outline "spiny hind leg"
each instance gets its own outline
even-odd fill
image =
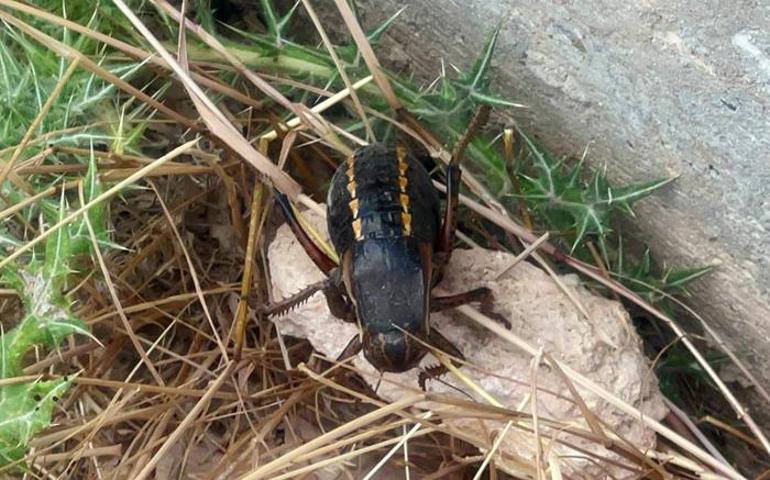
[[[287,196],[280,192],[275,192],[275,200],[287,223],[300,244],[317,267],[325,274],[327,278],[306,287],[291,296],[269,305],[257,305],[255,296],[249,296],[246,300],[249,306],[256,311],[268,317],[281,316],[296,308],[320,290],[324,291],[333,314],[346,320],[349,316],[345,307],[347,303],[343,293],[339,291],[339,276],[336,262],[314,243],[312,239],[302,226]],[[240,357],[245,335],[246,325],[245,316],[241,316],[236,327],[236,358]]]
[[[256,310],[268,317],[278,317],[282,316],[301,305],[318,292],[322,291],[326,299],[329,308],[332,315],[347,322],[356,323],[353,306],[342,289],[338,280],[338,276],[335,269],[328,278],[322,280],[309,285],[298,292],[286,298],[266,306],[250,305]]]
[[[250,298],[250,305],[252,308],[268,317],[279,317],[285,315],[305,302],[316,293],[331,287],[332,283],[331,279],[327,278],[309,285],[297,292],[285,298],[271,304],[261,306],[256,304],[255,299]]]
[[[316,265],[328,277],[337,266],[336,262],[325,253],[312,239],[302,226],[287,196],[281,192],[276,192],[275,197],[277,203],[293,233],[308,255]]]
[[[461,351],[437,330],[432,328],[427,338],[427,343],[452,357],[464,360],[465,358]],[[426,383],[428,379],[436,378],[444,374],[450,370],[443,364],[427,367],[419,373],[418,381],[420,387],[424,392],[426,389]],[[460,366],[454,359],[450,359],[453,365]]]

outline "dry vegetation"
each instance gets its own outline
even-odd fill
[[[299,2],[339,70],[342,86],[333,92],[281,74],[250,69],[216,38],[189,20],[176,39],[156,36],[164,24],[178,25],[182,16],[177,8],[159,0],[140,17],[120,0],[111,14],[125,16],[130,34],[102,36],[96,26],[69,24],[63,17],[7,0],[1,0],[0,19],[30,42],[61,57],[63,68],[57,84],[39,107],[21,142],[1,151],[0,184],[7,179],[22,193],[5,196],[1,216],[19,241],[9,244],[1,266],[22,272],[66,230],[86,245],[68,257],[62,299],[91,333],[65,331],[63,343],[24,353],[23,371],[0,379],[0,388],[66,378],[48,406],[54,420],[48,428],[44,419],[25,454],[2,467],[5,475],[32,478],[246,478],[511,478],[496,458],[497,442],[510,428],[530,433],[538,448],[537,460],[508,459],[530,478],[561,478],[560,460],[548,455],[548,442],[572,443],[577,438],[597,443],[606,454],[586,453],[596,464],[626,472],[629,478],[744,478],[683,413],[663,425],[640,415],[639,422],[658,432],[658,449],[643,452],[608,430],[600,412],[590,412],[580,395],[590,391],[631,415],[635,409],[467,306],[462,312],[532,354],[535,366],[543,362],[564,373],[564,383],[586,420],[579,426],[540,416],[528,405],[517,411],[499,406],[492,397],[483,402],[419,392],[390,405],[382,402],[350,367],[315,356],[306,341],[278,337],[273,323],[250,310],[247,300],[270,301],[269,276],[263,253],[278,219],[272,210],[273,187],[291,196],[298,206],[316,209],[330,172],[354,148],[376,138],[372,122],[384,118],[444,162],[450,155],[412,116],[395,114],[403,105],[346,1],[335,2],[370,76],[348,77],[309,1]],[[625,298],[669,326],[747,427],[745,431],[725,424],[725,431],[740,435],[757,466],[770,448],[761,431],[692,342],[670,316],[609,276],[600,258],[596,267],[577,259],[517,222],[521,212],[528,224],[527,210],[505,211],[476,176],[464,176],[470,197],[463,200],[468,212],[522,245],[522,257],[546,266],[564,265],[617,297]],[[74,71],[88,71],[119,95],[118,114],[88,121],[83,132],[102,122],[113,135],[101,145],[50,144],[39,128]],[[441,423],[448,416],[476,417],[494,427],[486,438],[472,438]],[[92,39],[98,46],[86,53],[31,25],[67,25],[72,35]],[[26,314],[13,285],[6,284],[2,306],[5,333]],[[114,56],[135,61],[130,82],[103,66],[102,47]],[[377,85],[391,112],[385,116],[356,92]],[[216,54],[201,61],[188,56],[186,35]],[[48,216],[33,208],[46,200],[60,209]],[[267,21],[267,29],[280,41],[281,22]],[[102,187],[89,189],[89,162]],[[237,349],[239,325],[246,325],[242,351]],[[414,407],[426,398],[433,402],[430,411]],[[43,189],[33,177],[56,178]],[[21,154],[35,146],[35,155]]]

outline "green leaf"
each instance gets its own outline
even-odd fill
[[[592,233],[598,235],[599,238],[603,238],[610,230],[606,217],[607,213],[587,206],[574,207],[578,228],[571,249],[571,253],[574,253],[575,249],[581,244],[587,234]]]
[[[280,17],[271,0],[260,0],[268,32],[268,36],[272,37],[273,40],[276,47],[280,48],[283,42],[283,30],[291,19],[300,2],[297,0],[293,6],[286,15]]]
[[[17,326],[7,332],[0,332],[0,378],[8,378],[21,375],[23,367],[22,361],[25,355],[35,347],[57,347],[61,340],[72,334],[81,334],[91,337],[85,324],[70,314],[67,309],[51,299],[45,297],[46,292],[35,292],[28,296],[27,312]],[[32,282],[32,288],[46,289],[51,283],[42,282]]]
[[[65,289],[82,254],[91,253],[91,243],[82,217],[59,229],[22,261],[7,266],[0,273],[2,285],[16,290],[23,308],[21,318],[13,328],[7,329],[8,321],[0,325],[0,380],[21,376],[33,349],[40,348],[41,352],[59,347],[63,339],[74,334],[92,337],[84,323],[71,313],[71,302],[65,297]],[[0,103],[3,114],[0,118],[0,149],[11,153],[40,112],[40,108],[56,87],[68,65],[56,52],[22,35],[8,24],[0,24]],[[34,136],[46,134],[45,141],[32,141],[21,154],[20,163],[39,153],[50,144],[83,147],[95,142],[110,143],[109,124],[121,114],[110,117],[116,87],[83,69],[75,69],[60,91]],[[69,387],[71,381],[66,379],[0,385],[0,466],[24,457],[30,438],[50,424],[55,403]],[[58,0],[39,0],[35,6],[107,34],[118,28],[127,33],[133,30],[123,15],[112,15],[117,9],[108,2],[62,2]],[[108,58],[109,51],[99,42],[48,22],[39,23],[31,17],[27,20],[97,62],[107,70],[125,80],[140,69],[136,62]],[[44,229],[58,222],[71,212],[63,189],[62,195],[56,200],[41,199],[20,211],[19,216]],[[108,244],[106,204],[100,204],[85,213],[93,225],[99,244]],[[87,159],[89,168],[83,180],[86,201],[94,198],[103,190],[97,179],[95,156]],[[34,175],[26,178],[34,190],[41,191],[60,184],[64,179],[43,175]],[[13,183],[5,182],[0,189],[8,202],[15,203],[27,200],[30,192],[18,191]],[[5,255],[7,246],[21,244],[28,239],[14,237],[0,226],[0,255]],[[56,154],[54,162],[82,161],[78,155]],[[143,105],[130,114],[151,116],[152,112]]]
[[[267,30],[268,35],[276,39],[280,39],[279,18],[274,8],[271,0],[260,0]]]
[[[384,33],[389,29],[398,17],[406,10],[407,6],[405,5],[374,29],[366,34],[368,40],[373,46],[377,44],[381,38]]]
[[[56,403],[68,389],[71,383],[70,379],[59,379],[50,381],[11,385],[6,386],[0,389],[0,466],[23,458],[26,452],[27,446],[32,438],[50,424],[54,407]]]
[[[486,78],[488,68],[489,68],[501,27],[496,27],[488,38],[481,55],[476,61],[466,76],[469,81],[468,85],[472,91],[485,89],[488,82]]]
[[[644,253],[641,260],[634,270],[632,270],[632,277],[639,279],[645,278],[649,275],[651,266],[651,253],[649,248],[647,248]]]
[[[47,240],[45,244],[45,258],[43,276],[57,284],[51,287],[53,289],[57,288],[70,272],[66,262],[69,253],[70,237],[68,228],[59,228],[52,237]],[[64,195],[66,189],[62,189],[56,222],[57,223],[64,219],[68,210],[66,199]]]
[[[86,225],[84,219],[80,218],[69,225],[69,233],[70,241],[68,246],[67,255],[69,257],[91,253],[92,244],[90,236]],[[106,230],[107,221],[106,204],[100,203],[90,208],[86,214],[94,230],[97,241],[100,245],[108,244],[108,236]],[[89,159],[89,165],[86,175],[83,179],[84,187],[84,201],[88,203],[102,193],[103,189],[102,183],[98,181],[96,159],[93,153]]]
[[[607,261],[611,271],[622,283],[649,302],[670,315],[675,313],[674,308],[675,304],[669,296],[674,295],[687,295],[686,286],[713,270],[713,265],[698,267],[672,268],[664,269],[662,273],[657,269],[653,268],[653,258],[648,248],[638,260],[629,259],[622,246],[620,239],[611,262]]]
[[[613,212],[619,211],[633,216],[632,204],[650,194],[657,189],[674,180],[674,177],[618,187],[611,184],[608,180],[604,169],[595,171],[588,182],[583,179],[585,155],[571,167],[567,161],[554,158],[541,149],[534,141],[516,126],[519,137],[523,140],[524,147],[521,162],[523,166],[519,168],[517,174],[521,188],[521,195],[515,195],[524,199],[530,208],[541,215],[549,229],[558,231],[571,247],[572,254],[576,252],[588,235],[597,236],[597,242],[601,245],[612,230],[610,225]],[[602,256],[608,256],[606,250]]]
[[[670,290],[677,289],[684,291],[686,286],[697,279],[709,273],[715,268],[712,264],[707,266],[691,268],[671,269],[667,271],[663,279],[665,282],[666,289]]]
[[[607,203],[615,203],[629,205],[634,202],[649,195],[658,189],[676,180],[678,176],[663,178],[629,185],[622,187],[617,187],[608,191]]]
[[[501,98],[493,95],[487,94],[477,91],[471,91],[470,97],[478,103],[482,104],[486,104],[495,107],[518,108],[527,108],[527,106],[523,104],[508,101]]]
[[[216,22],[214,14],[216,8],[209,8],[209,0],[196,0],[194,1],[197,23],[202,26],[205,31],[212,33],[216,30]]]
[[[381,38],[387,31],[401,14],[406,10],[407,6],[404,6],[394,13],[394,14],[372,30],[366,33],[366,36],[370,44],[374,47],[378,44]],[[337,53],[340,58],[351,64],[355,62],[358,55],[358,45],[354,42],[349,43],[349,44],[337,47],[336,48]],[[357,13],[355,8],[353,13]]]
[[[293,6],[286,15],[283,16],[278,23],[278,32],[282,32],[291,19],[296,10],[300,3],[300,1],[296,0]]]
[[[573,167],[568,176],[566,186],[569,188],[580,188],[580,177],[583,168],[586,155],[584,154],[576,165]]]

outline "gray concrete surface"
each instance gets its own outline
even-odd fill
[[[673,265],[699,265],[720,261],[719,269],[693,287],[696,296],[690,303],[717,328],[766,385],[770,385],[770,186],[770,110],[770,1],[725,2],[690,0],[622,2],[618,1],[429,0],[358,0],[365,24],[371,27],[405,4],[409,6],[378,51],[390,66],[404,66],[408,59],[410,67],[426,78],[436,76],[442,59],[464,67],[470,64],[495,25],[502,21],[502,33],[494,62],[496,90],[512,100],[530,105],[530,110],[511,113],[554,153],[577,155],[589,144],[589,157],[594,166],[607,165],[613,181],[626,182],[677,174],[682,177],[671,187],[638,205],[638,238],[649,243],[660,258]]]

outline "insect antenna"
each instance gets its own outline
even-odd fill
[[[437,381],[463,395],[473,401],[477,400],[473,396],[464,390],[440,378],[440,374],[445,373],[445,369],[443,365],[424,366],[423,372],[420,372],[418,381],[423,391],[426,391],[425,382],[429,379]]]
[[[490,109],[489,105],[484,104],[479,107],[462,136],[453,148],[451,160],[450,164],[455,166],[459,165],[461,159],[468,145],[480,128],[484,126],[489,119]]]

